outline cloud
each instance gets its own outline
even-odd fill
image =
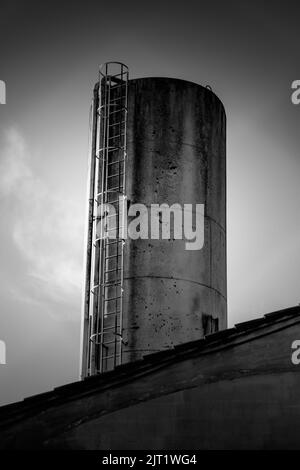
[[[3,200],[8,200],[12,221],[11,234],[14,244],[25,263],[27,279],[25,284],[33,297],[61,301],[78,301],[81,293],[82,275],[82,247],[83,221],[80,217],[81,207],[62,190],[60,194],[51,190],[42,178],[35,173],[29,151],[24,138],[16,128],[10,128],[3,133],[0,157],[0,195]],[[19,291],[24,290],[24,282]]]

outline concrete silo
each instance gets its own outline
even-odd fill
[[[84,308],[82,354],[83,359],[82,376],[113,369],[118,364],[138,359],[147,354],[200,338],[207,334],[227,327],[226,280],[226,119],[223,105],[210,89],[182,80],[167,78],[146,78],[129,80],[126,66],[118,64],[119,71],[112,74],[108,63],[94,91],[91,152],[90,193],[87,268]],[[107,231],[115,229],[107,223],[110,214],[102,210],[104,202],[115,204],[123,219],[119,226],[130,222],[130,207],[140,203],[150,211],[152,205],[191,205],[202,204],[204,208],[204,243],[201,249],[186,250],[186,239],[152,239],[150,229],[148,237],[135,239],[123,237],[120,227],[115,232],[115,240],[105,238]],[[99,232],[96,227],[97,223],[106,224]]]

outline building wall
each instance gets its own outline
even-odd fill
[[[174,351],[174,355],[160,353],[150,356],[145,360],[127,367],[121,367],[118,374],[105,376],[98,382],[87,382],[84,391],[78,395],[75,384],[57,394],[57,401],[50,395],[48,405],[44,404],[38,413],[26,417],[26,409],[15,414],[12,422],[2,429],[0,448],[127,449],[288,449],[300,449],[300,365],[294,365],[291,360],[293,342],[300,337],[300,317],[280,319],[248,332],[247,326],[237,330],[232,338],[228,336],[219,341],[205,341],[206,347],[197,349],[192,343]]]
[[[114,450],[123,449],[173,449],[201,450],[232,449],[300,449],[300,402],[299,398],[300,376],[294,373],[265,374],[220,381],[184,390],[114,412],[100,419],[95,419],[48,443],[47,448],[59,448],[109,449]]]

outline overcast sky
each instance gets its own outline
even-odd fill
[[[299,2],[292,0],[288,2],[254,0],[248,1],[118,1],[51,2],[0,0],[0,78],[7,84],[7,105],[0,105],[0,200],[1,208],[0,231],[0,298],[1,302],[0,337],[7,344],[7,366],[0,365],[0,404],[18,400],[25,396],[41,392],[78,378],[83,239],[87,175],[88,119],[92,89],[100,63],[110,60],[122,61],[129,66],[131,78],[150,76],[170,76],[210,85],[223,102],[227,113],[228,300],[230,325],[300,302],[300,210],[300,156],[300,106],[291,104],[291,82],[299,77]]]

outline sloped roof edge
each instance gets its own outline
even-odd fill
[[[176,361],[181,361],[195,355],[212,353],[219,349],[236,346],[241,342],[252,340],[259,335],[271,334],[267,332],[272,327],[271,333],[281,328],[285,328],[296,323],[300,323],[300,305],[266,314],[263,317],[237,324],[232,328],[216,332],[198,340],[178,345],[173,348],[144,356],[141,360],[124,364],[109,372],[55,388],[50,391],[26,398],[21,401],[0,407],[0,427],[11,421],[18,420],[19,415],[23,417],[37,413],[44,409],[59,405],[70,400],[75,400],[82,396],[100,392],[112,387],[120,386],[124,383],[135,379],[156,370]]]

